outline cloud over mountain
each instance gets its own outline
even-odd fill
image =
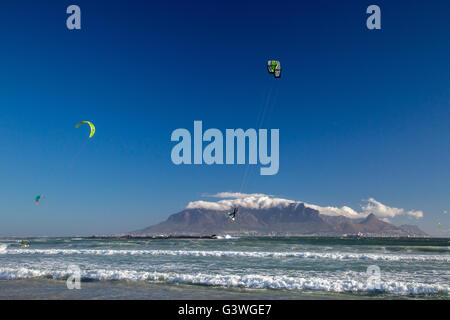
[[[365,214],[373,213],[379,217],[388,218],[392,218],[398,215],[403,215],[405,214],[417,218],[423,218],[423,212],[421,211],[412,210],[406,211],[405,209],[401,208],[390,207],[383,204],[373,198],[368,198],[370,199],[366,200],[367,204],[364,206],[362,206],[362,212],[367,213]]]
[[[274,197],[274,196],[256,193],[251,194],[227,192],[221,192],[208,197],[222,199],[217,201],[205,201],[201,200],[188,203],[187,209],[203,209],[223,211],[230,210],[234,207],[238,207],[250,209],[260,209],[283,208],[287,207],[292,204],[303,204],[307,207],[317,210],[323,215],[332,216],[344,216],[350,218],[363,218],[372,213],[381,218],[388,219],[400,215],[408,215],[417,218],[423,218],[423,211],[410,210],[408,211],[402,208],[390,207],[381,203],[373,198],[364,201],[365,204],[361,206],[361,210],[357,211],[347,206],[338,207],[328,206],[320,206],[299,201],[292,200]]]

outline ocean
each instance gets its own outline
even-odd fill
[[[31,245],[23,249],[18,239],[0,239],[0,299],[450,299],[450,239],[424,238],[400,239],[370,238],[354,239],[342,238],[291,237],[285,238],[224,237],[215,240],[209,239],[99,239],[77,238],[42,238],[26,239]],[[75,278],[78,273],[81,279],[80,289],[69,290],[66,284],[68,278]]]

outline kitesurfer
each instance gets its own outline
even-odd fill
[[[233,211],[233,212],[228,213],[228,215],[232,221],[235,221],[236,214],[238,213],[238,209],[236,206]]]

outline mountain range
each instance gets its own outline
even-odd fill
[[[320,236],[333,236],[352,235],[361,233],[365,236],[383,236],[390,237],[425,236],[427,235],[416,226],[409,225],[397,226],[379,219],[374,214],[370,214],[365,218],[354,219],[343,216],[332,216],[320,214],[317,210],[308,207],[301,203],[293,203],[287,206],[257,209],[240,208],[234,222],[229,218],[226,211],[203,209],[187,209],[172,215],[164,222],[139,230],[127,233],[136,236],[182,235],[199,236],[209,235],[270,236],[303,236],[307,235]]]

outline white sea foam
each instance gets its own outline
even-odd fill
[[[9,244],[0,244],[0,254],[5,253],[6,253],[6,252],[8,245]]]
[[[12,255],[27,254],[56,255],[97,255],[101,256],[118,255],[141,255],[164,256],[183,256],[206,257],[237,257],[260,258],[282,258],[289,257],[303,259],[320,259],[343,260],[357,260],[380,261],[437,261],[450,262],[450,255],[441,255],[395,254],[360,253],[330,252],[316,252],[302,251],[280,252],[253,251],[251,252],[242,251],[198,250],[128,250],[106,249],[32,249],[28,248],[14,249],[6,249],[0,250],[0,254],[8,254]]]
[[[224,235],[226,236],[217,236],[217,239],[222,240],[234,240],[239,239],[238,237],[234,237],[229,235]]]
[[[359,281],[348,277],[341,279],[333,279],[321,277],[306,277],[272,276],[254,274],[240,275],[228,275],[199,273],[193,274],[150,272],[127,270],[115,270],[100,269],[94,270],[82,271],[82,279],[104,281],[113,280],[146,281],[193,284],[214,286],[235,287],[262,289],[311,290],[334,292],[369,292],[373,290],[364,280]],[[450,295],[450,286],[441,284],[429,284],[417,282],[409,282],[393,280],[388,280],[380,282],[380,289],[382,292],[399,295],[416,294],[433,294],[438,293]],[[42,277],[49,277],[57,279],[65,279],[69,275],[66,271],[49,269],[41,270],[22,268],[0,268],[0,279],[5,280]]]

